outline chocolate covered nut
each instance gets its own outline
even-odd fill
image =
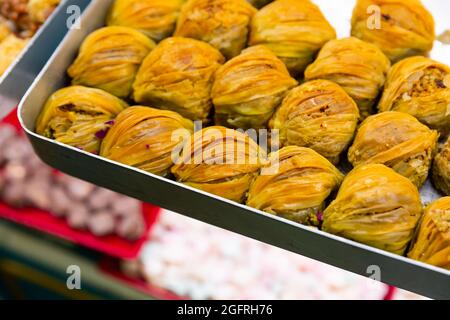
[[[121,237],[125,238],[129,240],[135,240],[139,238],[144,234],[145,228],[145,220],[144,222],[140,214],[136,215],[129,215],[125,216],[121,219],[117,225],[116,229],[116,233]]]
[[[53,186],[50,191],[50,197],[52,205],[51,206],[51,213],[57,217],[61,217],[65,215],[70,209],[73,203],[72,202],[68,195],[62,187],[57,186]]]
[[[100,188],[96,188],[91,194],[91,195],[88,199],[88,206],[93,210],[98,210],[106,208],[110,203],[111,199],[113,199],[116,197],[116,193],[112,191],[106,189]]]
[[[89,217],[87,224],[88,228],[94,235],[99,236],[105,236],[110,234],[114,231],[115,223],[114,217],[107,211],[98,211]]]
[[[90,217],[90,214],[86,207],[81,203],[76,203],[76,204],[69,208],[69,210],[67,214],[67,221],[69,225],[73,228],[78,229],[85,229],[87,225],[88,221]]]
[[[49,182],[45,180],[32,179],[28,181],[25,181],[25,185],[23,191],[23,195],[27,202],[31,205],[40,209],[45,210],[49,210],[52,205],[50,197],[50,189]]]

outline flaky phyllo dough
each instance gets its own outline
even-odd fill
[[[305,83],[291,90],[287,95],[269,123],[270,128],[279,130],[279,141],[282,146],[293,145],[307,147],[313,149],[332,162],[336,164],[339,160],[340,153],[345,150],[353,138],[359,117],[359,113],[357,105],[347,93],[338,85],[332,82],[325,80],[315,80]]]
[[[138,69],[140,65],[145,57],[155,45],[153,41],[140,32],[134,29],[126,27],[113,26],[99,29],[90,34],[82,43],[78,56],[72,65],[68,68],[68,73],[72,80],[72,85],[83,85],[102,89],[118,97],[125,98],[130,95],[132,86]]]
[[[176,23],[181,7],[186,0],[116,0],[110,10],[107,20],[107,25],[115,25],[131,27],[137,29],[157,42],[171,35],[174,31]]]
[[[324,212],[322,230],[334,234],[372,246],[398,254],[404,253],[412,237],[422,211],[421,200],[417,188],[407,179],[386,166],[379,164],[360,165],[352,170],[345,178],[335,199]]]
[[[167,174],[175,159],[175,151],[185,135],[190,135],[193,131],[193,122],[172,111],[162,110],[140,106],[133,106],[120,113],[116,119],[114,124],[108,132],[102,144],[100,155],[109,159],[144,170],[148,172],[163,176]]]
[[[433,163],[432,173],[432,177],[434,185],[445,195],[450,196],[450,136],[442,147],[440,151],[436,156]]]
[[[348,154],[349,161],[355,166],[362,164],[375,163],[385,164],[386,166],[390,167],[400,174],[408,178],[419,188],[426,180],[433,156],[434,156],[436,145],[439,134],[434,130],[430,129],[408,114],[393,111],[377,114],[369,117],[363,122],[358,130],[352,146],[350,148]]]
[[[426,207],[417,232],[412,248],[408,254],[410,258],[424,262],[450,270],[450,197],[443,197],[433,202]]]
[[[44,23],[45,21],[51,14],[61,1],[62,0],[29,0],[27,4],[27,9],[31,19],[34,21],[41,23]]]
[[[376,46],[353,37],[329,41],[320,51],[317,58],[312,64],[308,66],[305,72],[305,76],[306,80],[319,79],[326,79],[338,83],[355,101],[358,105],[362,120],[373,112],[372,108],[384,84],[386,76],[390,67],[389,60]]]
[[[115,117],[128,106],[125,102],[114,96],[102,90],[80,86],[71,86],[59,90],[52,94],[48,99],[37,119],[36,126],[36,132],[41,135],[69,145],[89,152],[98,153],[100,148],[100,144],[106,133],[112,124]]]
[[[140,68],[133,86],[134,90],[134,98],[138,103],[175,111],[192,120],[207,121],[212,106],[211,97],[211,89],[215,72],[224,61],[223,57],[220,52],[208,44],[194,39],[178,37],[173,37],[164,40],[146,57]]]
[[[433,17],[423,5],[420,0],[358,0],[353,12],[352,23],[352,35],[377,46],[394,62],[410,56],[419,55],[425,55],[432,49],[435,36]],[[378,7],[379,11],[374,10]]]
[[[308,0],[278,0],[271,3],[256,13],[252,20],[251,28],[250,45],[264,44],[272,50],[286,65],[291,74],[295,77],[301,75],[308,64],[312,62],[316,54],[325,43],[336,37],[335,31],[325,18],[318,7]]]
[[[269,162],[263,166],[261,173],[252,184],[248,196],[247,205],[297,222],[310,225],[319,225],[320,220],[318,216],[323,209],[327,198],[341,183],[343,176],[329,161],[311,149],[294,146],[287,146],[269,155]]]
[[[230,60],[218,69],[212,91],[212,97],[215,110],[215,118],[216,124],[222,125],[234,128],[242,128],[244,129],[253,128],[257,129],[266,127],[268,121],[272,115],[275,109],[281,102],[287,91],[296,85],[297,81],[290,76],[288,71],[282,61],[277,58],[267,47],[259,45],[245,49],[240,55]]]
[[[212,126],[196,132],[191,138],[182,150],[176,165],[171,170],[178,181],[193,187],[234,201],[241,202],[245,199],[246,195],[251,183],[258,173],[262,163],[265,161],[265,153],[252,138],[245,134],[235,130],[219,126]]]
[[[251,19],[257,10],[245,0],[188,0],[182,8],[175,33],[175,36],[187,37],[205,41],[221,51],[224,56],[229,59],[239,54],[246,45],[249,31],[249,26]]]
[[[378,107],[380,111],[386,111],[391,110],[409,113],[430,127],[438,130],[443,134],[450,133],[450,68],[446,65],[430,59],[418,56],[405,59],[394,65],[389,72],[386,83],[384,92]]]

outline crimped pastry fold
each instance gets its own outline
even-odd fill
[[[134,106],[128,108],[119,114],[114,124],[108,132],[102,144],[100,155],[112,160],[128,165],[159,175],[166,175],[173,164],[173,158],[172,153],[180,142],[177,137],[185,134],[189,134],[193,132],[193,123],[174,112],[170,111],[141,106]],[[181,131],[180,135],[175,134]]]
[[[263,44],[270,48],[286,65],[292,76],[296,77],[302,74],[308,64],[312,62],[315,56],[322,46],[328,41],[336,38],[336,32],[323,15],[319,8],[309,0],[277,0],[264,7],[256,13],[252,20],[251,27],[251,35],[249,41],[249,45]]]
[[[445,195],[450,196],[450,136],[438,154],[436,156],[433,163],[432,174],[432,179],[435,186]]]
[[[279,141],[282,146],[294,145],[306,147],[313,149],[332,162],[336,164],[339,160],[340,153],[347,148],[353,138],[359,117],[359,111],[357,105],[347,93],[338,85],[327,80],[314,80],[305,83],[291,90],[286,96],[269,123],[270,128],[279,130]]]
[[[425,57],[418,56],[405,59],[395,64],[389,72],[383,94],[378,107],[381,112],[390,110],[408,113],[416,117],[420,121],[434,129],[436,129],[445,134],[450,132],[450,68],[446,65]]]
[[[175,36],[187,37],[197,39],[208,43],[219,50],[228,59],[238,55],[246,45],[249,31],[249,26],[251,19],[257,10],[245,0],[188,0],[182,8],[175,32]]]
[[[212,106],[211,97],[211,88],[215,72],[225,60],[219,51],[206,43],[194,39],[178,37],[173,37],[164,40],[145,58],[138,72],[134,86],[134,98],[138,103],[175,111],[192,120],[198,120],[207,121]]]
[[[185,0],[116,0],[111,8],[107,18],[107,25],[113,25],[130,27],[136,29],[145,34],[155,41],[158,42],[167,37],[172,35],[174,31],[180,10]]]
[[[395,62],[410,56],[421,55],[426,55],[432,48],[435,37],[434,22],[433,18],[429,11],[425,8],[420,0],[358,0],[353,12],[351,35],[378,46],[393,62]],[[379,25],[377,26],[374,20],[375,18],[379,19]],[[379,15],[373,8],[378,7],[380,11]]]
[[[119,97],[124,98],[128,97],[131,92],[132,85],[139,67],[145,57],[155,45],[153,41],[139,31],[126,27],[112,26],[99,29],[90,34],[82,43],[78,56],[72,65],[68,68],[68,74],[72,79],[72,85],[83,85],[98,88],[109,92]]]
[[[433,156],[435,152],[437,140],[440,135],[434,130],[430,129],[408,114],[393,111],[377,114],[369,117],[363,122],[358,130],[353,144],[350,148],[348,154],[349,161],[355,166],[361,164],[376,163],[380,163],[390,167],[400,174],[408,178],[419,188],[426,180]]]
[[[343,181],[336,198],[324,212],[322,230],[334,234],[369,245],[398,254],[404,253],[412,237],[422,211],[421,200],[417,188],[407,179],[386,166],[379,164],[360,165],[352,170]]]
[[[212,90],[212,97],[215,110],[215,116],[216,124],[236,128],[242,128],[244,129],[253,128],[257,129],[266,127],[268,121],[272,115],[275,109],[281,102],[288,90],[296,85],[297,81],[290,76],[288,71],[285,66],[267,47],[259,45],[251,47],[246,49],[238,56],[232,59],[227,62],[217,70],[214,84]]]
[[[418,229],[412,249],[408,252],[408,257],[440,267],[445,268],[450,270],[450,197],[443,197],[433,202],[426,207]]]
[[[49,97],[38,118],[36,124],[36,132],[41,135],[89,152],[98,153],[101,141],[112,123],[112,120],[124,109],[128,107],[127,103],[112,95],[102,90],[80,86],[71,86],[58,90]]]
[[[316,60],[308,66],[305,72],[305,80],[322,79],[331,80],[342,86],[345,91],[353,98],[358,105],[362,119],[363,119],[372,113],[372,108],[384,84],[386,76],[390,67],[389,60],[376,46],[353,37],[332,40],[325,44],[320,51]]]
[[[251,183],[258,173],[262,163],[265,158],[265,154],[258,144],[247,135],[238,131],[219,126],[212,126],[195,132],[191,139],[185,146],[182,151],[178,163],[171,170],[178,181],[193,187],[234,201],[241,202],[245,199],[246,195]]]
[[[330,162],[312,149],[294,146],[287,146],[269,155],[269,163],[262,168],[262,174],[258,176],[252,184],[248,196],[247,205],[300,223],[319,226],[319,219],[317,215],[324,209],[325,201],[328,197],[341,183],[343,176]]]

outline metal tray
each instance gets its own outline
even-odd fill
[[[179,213],[303,255],[365,276],[371,276],[375,265],[380,271],[381,281],[433,298],[450,298],[450,271],[419,262],[289,221],[263,212],[192,188],[168,179],[157,176],[132,167],[111,161],[38,135],[34,132],[35,122],[41,108],[50,94],[67,84],[66,70],[73,60],[83,39],[93,30],[102,26],[108,8],[113,0],[93,1],[82,14],[81,29],[70,30],[66,37],[32,85],[19,107],[19,118],[24,129],[38,155],[48,164],[64,172],[96,184]]]
[[[0,78],[0,120],[16,107],[22,97],[30,85],[47,61],[68,30],[66,22],[68,15],[68,8],[73,5],[78,6],[81,12],[89,4],[90,0],[63,0],[46,22],[41,27],[14,61]]]

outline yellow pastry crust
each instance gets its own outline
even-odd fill
[[[294,145],[311,148],[335,164],[339,162],[339,156],[348,146],[353,139],[359,116],[359,111],[357,105],[352,99],[339,85],[327,80],[314,80],[305,83],[291,90],[286,96],[269,123],[270,129],[279,129],[279,141],[282,146]]]
[[[215,118],[216,124],[236,128],[241,128],[245,129],[252,128],[258,129],[265,128],[276,107],[278,107],[288,90],[296,85],[297,81],[290,76],[288,71],[282,61],[277,58],[267,47],[260,45],[245,49],[240,55],[232,59],[227,62],[217,70],[214,84],[212,90],[212,97],[215,110]]]
[[[352,170],[345,178],[335,199],[324,212],[322,230],[378,248],[398,254],[404,253],[413,235],[422,211],[421,199],[417,188],[407,179],[386,166],[379,164],[360,165]]]
[[[194,133],[194,134],[182,150],[179,161],[171,170],[177,180],[190,186],[237,202],[241,202],[245,200],[246,195],[251,183],[258,174],[261,165],[265,160],[265,152],[260,148],[258,144],[247,135],[235,130],[219,126],[211,126],[203,129]]]
[[[246,45],[249,31],[249,27],[251,19],[257,10],[245,0],[188,0],[182,8],[175,32],[175,36],[187,37],[205,41],[219,50],[228,59],[238,55]]]
[[[164,176],[169,172],[170,168],[174,163],[172,153],[180,142],[175,133],[181,131],[180,136],[184,134],[191,134],[193,131],[193,123],[174,112],[170,111],[141,106],[134,106],[128,108],[119,114],[116,119],[114,124],[108,132],[102,143],[100,155],[109,159],[147,171],[151,173]]]
[[[450,197],[443,197],[433,202],[426,207],[411,250],[408,254],[408,257],[440,267],[450,270]]]
[[[154,42],[142,33],[132,28],[116,26],[111,26],[99,29],[90,34],[83,42],[80,48],[79,54],[73,64],[68,68],[68,74],[72,79],[72,85],[81,85],[98,88],[106,91],[118,97],[125,98],[130,95],[134,80],[139,67],[143,60],[147,55],[155,46]]]
[[[179,14],[181,8],[185,0],[116,0],[111,8],[107,18],[107,25],[114,26],[124,26],[133,28],[138,30],[157,42],[173,34]]]
[[[14,34],[10,34],[3,39],[0,44],[0,77],[16,59],[20,54],[27,44],[29,40],[18,38]]]
[[[208,44],[194,39],[178,37],[172,37],[162,41],[144,60],[137,74],[134,86],[134,100],[139,103],[178,112],[183,116],[192,120],[200,120],[207,122],[212,105],[211,96],[211,89],[215,72],[224,61],[223,57],[220,52]]]
[[[436,146],[439,135],[436,131],[430,129],[408,114],[393,111],[377,114],[369,117],[363,122],[358,130],[352,146],[349,148],[348,157],[349,161],[355,166],[360,164],[377,163],[383,164],[393,169],[400,174],[408,178],[419,188],[426,180],[436,148]]]
[[[387,73],[390,67],[390,61],[376,46],[353,37],[328,41],[320,51],[316,60],[308,66],[305,72],[305,80],[322,79],[330,80],[337,83],[353,98],[358,105],[361,117],[363,119],[372,113],[372,108],[375,103],[377,98],[383,87]]]
[[[41,135],[69,145],[89,152],[98,153],[100,148],[101,141],[112,123],[111,120],[115,118],[122,110],[128,107],[127,103],[112,95],[102,90],[80,86],[71,86],[59,90],[52,94],[48,99],[37,119],[36,126],[36,132]]]
[[[344,176],[326,159],[312,149],[294,146],[287,146],[269,155],[269,162],[262,168],[261,173],[252,184],[248,196],[247,205],[300,223],[317,226],[320,222],[318,215],[324,209],[325,201],[334,190],[338,188]]]
[[[420,0],[358,0],[353,12],[351,35],[373,44],[379,47],[389,58],[392,62],[396,62],[407,57],[418,55],[425,55],[432,49],[435,38],[434,21],[432,16],[429,11],[425,8]],[[379,11],[372,9],[377,7]]]
[[[438,154],[436,156],[433,163],[432,174],[432,178],[433,182],[437,189],[438,189],[445,195],[450,196],[450,136]]]
[[[302,75],[307,65],[313,61],[317,53],[326,42],[336,38],[336,32],[326,19],[318,7],[308,0],[278,0],[269,4],[257,12],[252,20],[251,27],[251,35],[249,41],[249,45],[263,44],[270,48],[286,65],[292,76],[296,77]]]
[[[414,116],[422,122],[432,128],[438,130],[444,135],[450,132],[450,68],[446,65],[425,57],[418,56],[405,59],[395,64],[389,72],[383,94],[378,107],[379,111],[398,111],[408,113]]]
[[[29,0],[27,4],[27,6],[28,12],[32,20],[40,23],[44,23],[61,1],[62,0]]]

